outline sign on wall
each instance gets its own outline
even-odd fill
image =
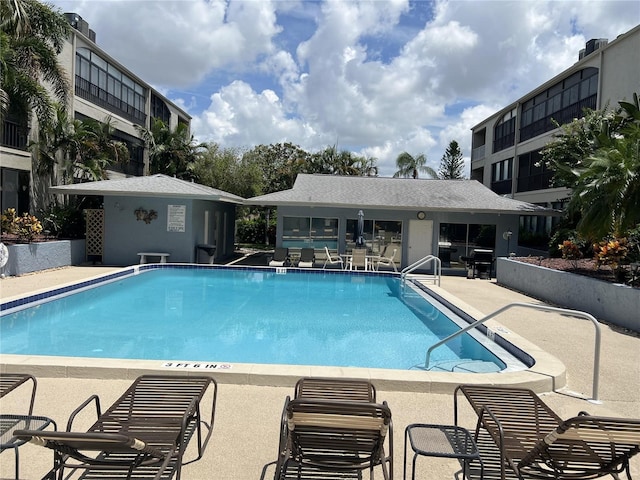
[[[167,232],[185,232],[186,214],[186,205],[168,205],[167,228]]]

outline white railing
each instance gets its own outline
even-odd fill
[[[432,255],[428,255],[401,270],[401,283],[404,288],[406,280],[407,275],[411,273],[417,269],[423,266],[432,262],[434,263],[434,267],[433,278],[435,283],[440,287],[441,271],[441,263],[440,259],[436,256]]]
[[[425,369],[428,371],[431,353],[434,349],[446,343],[452,339],[472,329],[505,311],[516,307],[520,307],[552,312],[588,319],[595,325],[595,338],[594,357],[593,376],[592,397],[591,401],[595,403],[599,403],[598,395],[599,385],[600,357],[601,339],[600,324],[591,314],[580,311],[534,304],[518,303],[511,303],[476,321],[460,330],[457,331],[429,347],[426,353],[425,364]],[[491,332],[487,329],[487,333]]]

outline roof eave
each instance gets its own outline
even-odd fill
[[[430,207],[418,205],[402,206],[398,206],[363,204],[361,205],[351,203],[345,204],[339,203],[313,202],[291,201],[278,200],[270,201],[264,201],[246,200],[244,205],[269,206],[305,207],[312,208],[322,207],[331,208],[357,208],[361,207],[370,209],[381,210],[400,210],[404,211],[421,210],[437,212],[463,212],[475,214],[488,214],[523,215],[550,215],[554,216],[561,215],[561,212],[553,210],[519,210],[497,209],[477,209],[437,207]]]
[[[200,195],[194,195],[174,193],[149,192],[121,191],[98,191],[87,189],[69,189],[62,187],[52,187],[50,191],[57,194],[72,195],[109,196],[108,197],[116,196],[133,197],[158,198],[168,198],[185,199],[198,200],[217,201],[242,205],[244,201],[240,199],[231,198],[223,196],[209,195],[204,194]]]

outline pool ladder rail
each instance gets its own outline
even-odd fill
[[[412,278],[416,277],[423,281],[434,281],[432,282],[440,287],[441,281],[441,260],[436,256],[430,254],[401,270],[401,284],[403,291],[405,286],[408,275],[415,271],[415,270],[433,262],[433,273],[429,274],[412,275]]]
[[[464,333],[475,328],[505,311],[517,307],[557,313],[586,319],[591,321],[595,328],[593,376],[592,389],[592,397],[589,401],[593,403],[601,403],[598,397],[599,391],[600,358],[601,346],[601,337],[600,324],[594,316],[586,312],[543,305],[515,302],[502,307],[482,318],[472,323],[430,346],[427,350],[424,366],[424,370],[430,370],[430,358],[433,350]],[[487,329],[487,335],[494,335],[493,330]]]

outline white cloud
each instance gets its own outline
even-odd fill
[[[98,44],[142,78],[168,92],[170,98],[193,114],[192,130],[199,139],[215,141],[225,146],[245,146],[291,141],[311,151],[335,144],[378,159],[381,175],[391,175],[395,170],[395,158],[403,151],[427,154],[430,166],[436,168],[449,141],[457,139],[467,160],[470,155],[472,126],[573,64],[589,38],[614,38],[640,22],[636,2],[588,0],[558,1],[438,1],[433,2],[330,0],[320,3],[297,0],[265,1],[236,0],[92,1],[56,0],[67,11],[79,12],[97,33]]]

